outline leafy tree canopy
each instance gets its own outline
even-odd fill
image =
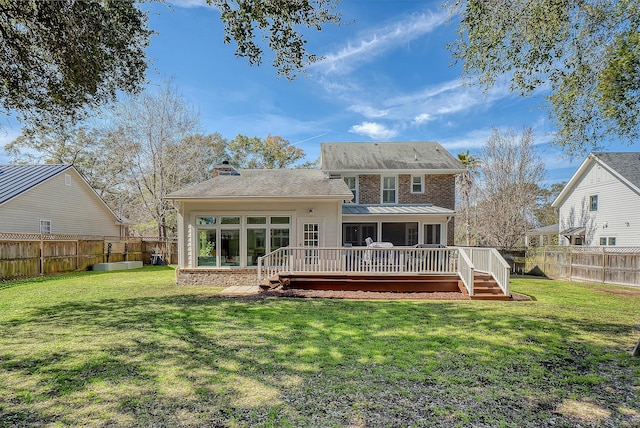
[[[75,117],[82,114],[87,107],[95,107],[114,99],[118,90],[136,92],[143,81],[147,66],[145,52],[151,32],[147,27],[147,17],[134,0],[105,1],[91,0],[84,1],[68,0],[54,1],[0,1],[0,111],[7,113],[14,110],[26,124],[50,118]]]
[[[510,80],[511,89],[525,95],[541,89],[549,89],[549,110],[558,130],[555,140],[570,155],[581,155],[590,150],[600,149],[614,138],[630,144],[640,137],[640,117],[637,113],[640,109],[640,0],[517,0],[507,1],[467,0],[456,5],[461,15],[459,38],[451,47],[455,59],[462,62],[464,74],[488,88],[505,76]]]
[[[237,45],[236,56],[248,58],[249,64],[261,64],[263,55],[262,41],[267,41],[270,49],[275,55],[273,64],[279,74],[291,80],[297,76],[307,65],[321,59],[312,54],[308,54],[305,48],[306,42],[300,29],[304,27],[320,31],[325,23],[336,24],[341,23],[341,14],[334,12],[338,0],[231,0],[207,0],[207,3],[219,9],[221,13],[221,18],[225,26],[225,44],[234,41]],[[262,34],[259,39],[256,33]]]
[[[228,149],[231,159],[231,163],[237,167],[241,168],[256,169],[275,169],[286,168],[303,159],[305,155],[303,150],[290,144],[290,142],[278,136],[269,136],[263,140],[257,137],[249,137],[242,135],[238,135],[235,139],[229,142]]]
[[[131,94],[138,93],[145,80],[147,61],[145,51],[153,31],[148,28],[148,16],[137,0],[107,0],[9,1],[1,0],[0,5],[0,113],[18,112],[20,121],[29,126],[48,121],[53,123],[85,116],[88,109],[99,107],[114,100],[119,90]],[[220,10],[225,30],[224,43],[237,42],[236,56],[247,57],[250,64],[261,64],[265,44],[274,54],[273,64],[280,75],[293,79],[309,64],[318,60],[317,56],[307,53],[303,33],[305,27],[320,31],[325,23],[340,24],[340,15],[333,12],[338,0],[207,0],[208,4]]]

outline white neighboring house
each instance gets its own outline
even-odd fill
[[[559,245],[611,246],[640,246],[640,152],[612,152],[610,153],[590,153],[552,204],[559,212]]]
[[[106,236],[123,236],[126,227],[118,217],[106,204],[84,178],[71,164],[47,164],[45,165],[0,165],[0,232],[19,233],[70,234]]]

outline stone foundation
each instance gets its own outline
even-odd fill
[[[258,285],[258,273],[256,269],[176,269],[176,281],[177,285],[201,285],[226,287],[244,285]]]

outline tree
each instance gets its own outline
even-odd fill
[[[109,129],[104,141],[105,149],[110,153],[112,161],[123,166],[130,194],[134,194],[138,202],[157,225],[158,236],[162,238],[167,236],[168,228],[167,215],[173,209],[164,197],[173,191],[203,179],[210,168],[202,163],[203,159],[211,159],[212,147],[207,139],[196,137],[199,126],[199,114],[187,104],[171,82],[166,82],[157,92],[146,92],[118,104],[109,119]]]
[[[477,169],[480,164],[480,160],[474,156],[470,154],[468,149],[466,152],[457,154],[458,159],[466,169],[464,173],[458,175],[456,178],[457,183],[464,201],[465,229],[466,245],[471,246],[471,235],[470,212],[470,195],[477,173]]]
[[[549,187],[539,187],[538,192],[538,197],[537,206],[535,210],[535,215],[536,223],[534,226],[539,227],[551,225],[557,223],[559,218],[557,210],[551,206],[553,202],[564,188],[567,182],[561,182],[559,183],[554,183]]]
[[[54,123],[83,116],[90,110],[114,101],[119,91],[132,95],[140,92],[147,67],[145,50],[153,32],[149,29],[147,12],[141,9],[141,2],[134,0],[84,0],[28,1],[0,1],[0,113],[17,112],[25,125],[35,125],[47,121]],[[275,55],[273,63],[279,74],[291,79],[297,76],[305,66],[318,60],[315,55],[307,53],[301,27],[311,28],[320,31],[325,23],[339,24],[341,19],[339,14],[333,12],[338,0],[207,0],[208,4],[219,9],[225,29],[224,43],[237,42],[236,56],[248,58],[250,64],[261,64],[263,56],[262,41],[268,39],[268,47]],[[261,39],[256,41],[257,33],[261,33]]]
[[[277,169],[289,167],[299,160],[304,158],[304,151],[292,145],[286,140],[281,137],[269,135],[264,141],[257,137],[249,137],[242,135],[238,135],[235,139],[230,142],[228,146],[228,150],[231,156],[231,164],[239,168],[260,169]]]
[[[256,32],[262,33],[262,40],[268,40],[268,45],[275,55],[273,63],[279,74],[290,79],[295,78],[307,65],[321,59],[313,54],[309,55],[305,50],[306,41],[301,33],[296,27],[302,26],[320,31],[325,23],[340,24],[341,14],[333,12],[339,0],[269,0],[207,0],[207,3],[219,9],[221,13],[221,18],[225,26],[225,43],[229,43],[233,40],[237,43],[236,56],[246,57],[251,65],[262,63],[263,51],[256,39]]]
[[[537,206],[538,188],[544,176],[544,164],[535,151],[533,132],[531,128],[524,128],[521,134],[517,135],[513,130],[502,131],[495,129],[480,153],[481,158],[479,187],[478,220],[477,228],[486,245],[510,250],[521,243],[526,231],[534,223],[534,212]]]
[[[532,94],[542,89],[548,89],[549,112],[558,129],[554,141],[569,154],[582,155],[587,151],[601,148],[608,140],[619,139],[632,145],[640,135],[640,65],[640,0],[520,0],[508,1],[467,0],[456,4],[455,9],[460,13],[459,38],[451,47],[454,58],[462,62],[464,74],[487,88],[504,78],[509,79],[511,89],[525,95]]]
[[[146,64],[145,52],[151,32],[147,27],[147,14],[139,9],[138,2],[133,0],[109,1],[87,0],[66,0],[62,1],[0,1],[0,100],[0,112],[18,112],[25,123],[33,124],[47,120],[58,122],[64,117],[76,118],[86,112],[86,108],[97,107],[115,99],[117,91],[136,92],[145,78]]]

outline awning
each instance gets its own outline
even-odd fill
[[[428,204],[394,205],[368,205],[344,204],[342,207],[342,214],[345,215],[454,215],[456,211]]]
[[[560,235],[568,237],[573,236],[583,236],[585,233],[585,227],[572,227],[566,229],[561,232],[560,231]]]

